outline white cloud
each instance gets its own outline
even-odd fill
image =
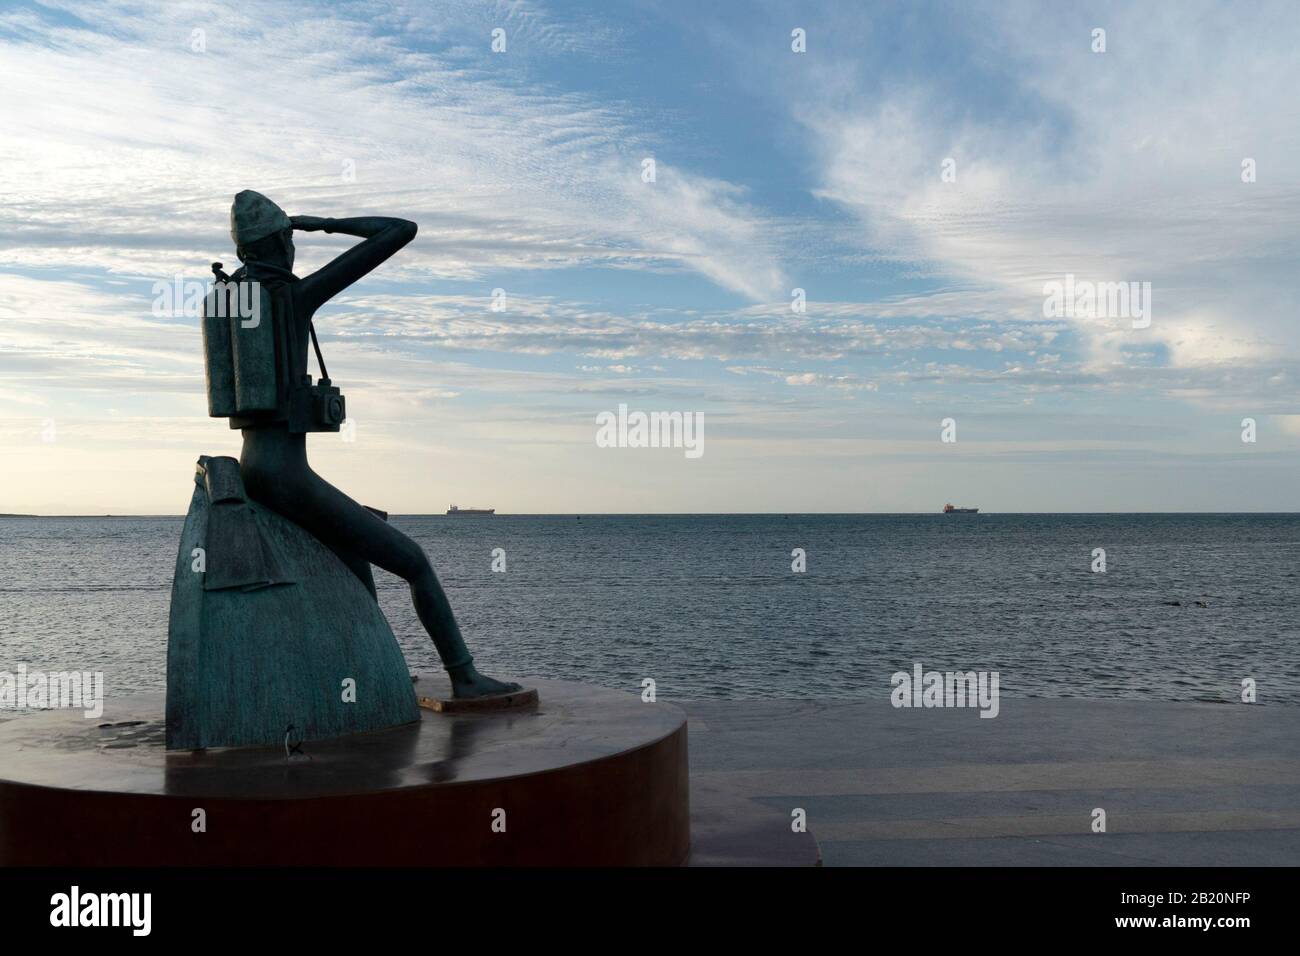
[[[1155,291],[1153,326],[1142,333],[1081,325],[1096,369],[1105,369],[1135,342],[1166,346],[1172,364],[1185,367],[1226,360],[1251,363],[1300,355],[1300,339],[1289,306],[1296,294],[1300,176],[1290,158],[1300,152],[1300,75],[1294,9],[1284,4],[1243,10],[1232,4],[1107,4],[1079,17],[1038,3],[963,7],[958,19],[979,35],[969,46],[996,53],[1018,87],[990,106],[954,86],[954,73],[942,69],[905,87],[861,88],[810,107],[806,89],[794,89],[790,108],[813,133],[821,155],[819,195],[856,212],[871,248],[975,285],[1010,302],[1006,315],[1031,315],[1042,302],[1042,282],[1071,273],[1098,281],[1150,281]],[[851,85],[847,52],[814,76],[817,84]],[[1087,50],[1091,22],[1107,26],[1109,47],[1103,55]],[[1258,159],[1259,181],[1248,185],[1239,179],[1243,157]],[[941,181],[941,162],[956,159],[956,183]]]
[[[88,22],[113,24],[106,34],[52,24],[30,30],[31,13],[10,15],[0,47],[6,66],[6,138],[0,152],[12,193],[0,215],[0,260],[12,264],[101,266],[154,275],[189,270],[215,254],[232,255],[225,225],[230,199],[239,188],[258,188],[295,212],[338,216],[379,212],[415,218],[423,232],[389,275],[477,278],[505,268],[547,268],[593,262],[695,271],[733,292],[755,298],[771,293],[780,271],[757,216],[737,187],[661,162],[658,184],[640,183],[640,158],[653,153],[657,135],[632,106],[530,82],[523,45],[502,56],[488,53],[488,24],[507,20],[537,42],[533,53],[572,53],[568,41],[608,46],[604,32],[558,27],[529,4],[441,5],[435,13],[445,35],[482,32],[482,50],[430,52],[424,33],[432,15],[415,6],[357,5],[322,19],[308,5],[266,2],[240,8],[68,3],[65,7]],[[206,52],[190,49],[194,29],[205,30]],[[355,181],[344,181],[345,163],[351,163]]]

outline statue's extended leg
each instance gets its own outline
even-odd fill
[[[245,468],[244,481],[250,496],[301,526],[337,552],[342,550],[407,580],[417,614],[433,641],[452,682],[453,692],[457,697],[476,697],[519,690],[518,685],[498,681],[477,673],[444,591],[421,546],[308,469],[266,476]]]

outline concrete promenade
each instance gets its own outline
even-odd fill
[[[1004,699],[999,717],[983,720],[974,709],[895,709],[886,701],[674,701],[688,712],[692,786],[755,801],[786,814],[803,807],[827,866],[1024,865],[1079,866],[1202,865],[1300,865],[1300,707],[1072,699]],[[1092,833],[1093,808],[1105,809],[1107,833]]]

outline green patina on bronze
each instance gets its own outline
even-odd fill
[[[319,308],[413,240],[418,228],[410,220],[373,216],[339,219],[288,215],[267,197],[247,189],[237,195],[231,211],[231,235],[243,266],[229,277],[214,263],[215,285],[205,305],[202,327],[210,416],[226,418],[244,437],[240,458],[201,458],[177,561],[172,597],[168,652],[167,747],[175,749],[262,745],[333,737],[415,721],[420,715],[403,656],[377,603],[372,564],[407,581],[417,615],[439,653],[458,701],[520,696],[521,686],[478,673],[442,587],[421,546],[387,523],[385,514],[360,504],[321,478],[307,463],[307,434],[338,432],[347,412],[342,395],[328,377],[312,319]],[[305,278],[295,275],[293,231],[349,234],[363,240]],[[315,352],[320,378],[313,383],[308,364],[308,342]]]
[[[384,616],[361,582],[330,550],[293,523],[246,498],[234,458],[200,458],[195,488],[181,537],[171,600],[166,715],[167,746],[171,749],[283,744],[383,728],[416,720],[420,715],[404,657]]]
[[[230,230],[231,238],[237,248],[269,236],[292,228],[292,222],[280,207],[267,197],[254,190],[244,190],[237,194],[232,204],[230,218]]]

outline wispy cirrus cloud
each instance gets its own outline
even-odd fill
[[[693,271],[747,297],[771,295],[781,271],[764,242],[762,219],[735,185],[660,161],[656,183],[641,182],[641,159],[655,154],[656,132],[634,106],[559,87],[534,75],[530,56],[599,54],[610,44],[608,31],[558,23],[532,4],[350,5],[329,11],[298,3],[158,5],[120,3],[57,5],[61,15],[17,10],[0,19],[0,48],[7,70],[6,139],[0,159],[18,175],[0,218],[0,261],[22,265],[75,264],[156,274],[182,270],[227,244],[222,227],[232,194],[251,185],[292,210],[337,215],[382,211],[417,219],[426,229],[394,275],[474,278],[505,268],[555,268],[597,261]],[[490,52],[492,25],[505,29],[512,44],[504,55]]]
[[[1288,306],[1298,291],[1293,263],[1300,251],[1300,176],[1290,159],[1300,148],[1300,63],[1294,55],[1296,33],[1288,4],[1259,4],[1247,12],[1223,3],[1101,4],[1066,11],[1031,3],[961,5],[943,22],[923,20],[930,46],[954,45],[958,55],[949,66],[893,84],[863,63],[845,34],[819,37],[824,52],[786,93],[793,113],[810,131],[819,157],[817,194],[859,216],[865,245],[1002,298],[1008,315],[1031,315],[1043,302],[1043,282],[1071,273],[1097,281],[1150,281],[1154,287],[1155,319],[1148,331],[1079,321],[1098,374],[1114,364],[1132,343],[1157,343],[1176,367],[1234,360],[1250,364],[1300,354],[1300,340]],[[1094,27],[1106,30],[1106,52],[1092,52]],[[1243,161],[1256,164],[1257,181],[1242,182]],[[840,96],[812,98],[815,89],[836,89]],[[947,159],[956,180],[941,177]]]
[[[318,314],[324,349],[379,466],[366,468],[322,441],[325,464],[348,468],[362,488],[448,475],[474,484],[527,456],[537,481],[532,507],[572,494],[636,509],[649,499],[641,466],[584,458],[592,412],[624,400],[708,411],[715,455],[686,482],[667,470],[653,490],[668,511],[701,508],[697,487],[731,509],[733,485],[770,467],[773,502],[799,481],[828,481],[836,468],[881,469],[899,507],[907,495],[936,496],[950,466],[931,445],[940,416],[963,417],[963,462],[988,452],[987,506],[1026,502],[1019,464],[1041,462],[1044,488],[1092,501],[1069,469],[1085,459],[1110,476],[1131,466],[1143,441],[1154,461],[1196,460],[1186,501],[1203,502],[1238,484],[1206,463],[1244,461],[1236,423],[1255,415],[1274,463],[1293,447],[1300,346],[1294,323],[1300,197],[1296,25],[1287,5],[1194,2],[1054,8],[1028,3],[824,4],[794,11],[779,1],[734,8],[684,3],[583,7],[536,2],[157,3],[48,0],[0,11],[0,52],[6,76],[0,217],[0,452],[21,465],[30,504],[1,510],[42,510],[85,493],[68,468],[121,467],[125,447],[148,446],[183,473],[196,451],[237,450],[238,436],[206,418],[196,319],[153,312],[153,282],[206,278],[208,261],[233,259],[225,223],[232,193],[256,187],[298,214],[402,214],[421,224],[416,242]],[[1152,327],[1134,330],[1125,318],[1045,317],[1042,284],[1064,276],[1152,282]],[[316,234],[299,243],[299,273],[314,270],[352,240]],[[806,55],[788,49],[794,17],[809,33]],[[41,445],[38,425],[57,419],[61,445]],[[1281,491],[1262,470],[1252,506]],[[1107,29],[1107,53],[1090,52],[1091,29]],[[1259,181],[1242,183],[1240,163],[1255,159]],[[508,53],[491,53],[493,29],[505,30]],[[490,308],[495,287],[508,292],[504,311]],[[955,182],[940,178],[945,158],[955,161]]]

